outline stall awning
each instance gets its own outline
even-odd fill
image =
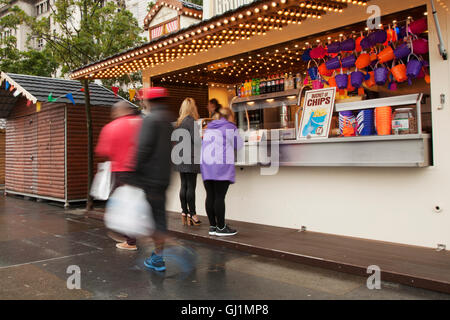
[[[239,45],[241,41],[257,35],[268,34],[273,30],[278,30],[290,24],[300,24],[306,19],[320,19],[328,12],[342,12],[349,5],[366,5],[369,0],[259,0],[207,20],[202,21],[179,31],[156,39],[145,44],[74,70],[71,75],[71,79],[91,79],[114,78],[168,62],[206,51],[211,48],[221,47],[226,44]]]

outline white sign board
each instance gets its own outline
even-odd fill
[[[324,138],[328,138],[330,125],[335,102],[336,88],[327,88],[307,91],[305,95],[303,106],[303,110],[297,139]]]

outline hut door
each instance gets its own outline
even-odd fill
[[[37,174],[38,170],[37,147],[37,130],[38,126],[36,113],[24,117],[23,129],[24,127],[23,138],[23,147],[24,165],[24,181],[25,193],[35,194],[37,190]]]

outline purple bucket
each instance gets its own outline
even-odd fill
[[[313,80],[317,80],[318,78],[318,68],[316,67],[310,67],[312,68],[308,68],[308,73],[312,81]]]
[[[372,44],[381,44],[386,42],[387,38],[387,32],[384,30],[378,30],[368,35],[368,38]]]
[[[346,57],[341,60],[343,69],[344,68],[351,68],[355,66],[356,59],[355,55],[352,54],[352,55]]]
[[[371,42],[370,38],[366,37],[362,39],[360,43],[361,47],[363,50],[367,50],[371,48],[374,44]]]
[[[326,62],[326,68],[329,70],[333,70],[337,69],[341,67],[339,57],[334,57],[336,58],[332,58],[327,61]]]
[[[339,42],[334,42],[330,44],[327,47],[328,54],[329,53],[339,53],[341,50],[341,43]]]
[[[360,88],[364,80],[364,75],[362,72],[358,71],[355,71],[350,74],[350,78],[352,87],[356,88]]]
[[[407,64],[407,75],[409,79],[414,79],[418,77],[422,68],[422,62],[414,59],[415,60],[409,60]]]
[[[394,54],[397,59],[402,59],[408,56],[411,52],[411,50],[407,43],[403,43],[394,50]]]
[[[351,51],[355,50],[355,48],[356,44],[354,39],[352,38],[345,40],[341,42],[341,51]]]
[[[348,75],[346,74],[339,74],[335,76],[336,83],[339,89],[346,89],[348,86]]]
[[[385,67],[379,67],[374,70],[374,76],[376,84],[381,86],[385,84],[386,83],[389,72]]]

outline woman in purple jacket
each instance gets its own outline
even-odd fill
[[[235,165],[234,167],[235,151],[243,147],[243,142],[234,123],[234,115],[231,109],[227,108],[220,108],[213,116],[214,120],[209,123],[204,133],[202,144],[201,166],[200,167],[203,180],[207,195],[206,200],[206,210],[210,224],[209,235],[226,236],[234,235],[238,232],[225,224],[225,198],[229,185],[235,182]]]

